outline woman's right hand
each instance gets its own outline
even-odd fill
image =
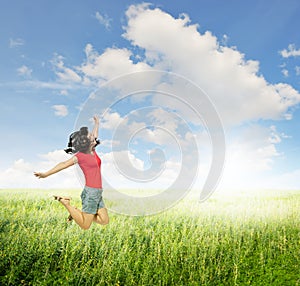
[[[34,174],[37,178],[41,179],[39,178],[46,178],[47,177],[45,173],[39,172],[34,172]]]

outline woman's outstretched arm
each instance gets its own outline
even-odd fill
[[[93,118],[94,120],[94,127],[92,133],[95,138],[98,138],[99,128],[99,117],[95,115]]]
[[[46,172],[34,172],[34,175],[40,179],[41,178],[45,178],[60,171],[69,167],[77,163],[78,161],[76,156],[73,156],[73,157],[66,161],[58,163],[56,166]]]

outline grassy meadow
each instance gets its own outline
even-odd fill
[[[142,217],[131,217],[110,213],[110,224],[104,227],[94,224],[89,231],[82,231],[74,222],[70,224],[66,223],[67,212],[61,204],[51,198],[50,194],[63,192],[52,190],[0,190],[0,237],[1,241],[0,264],[0,285],[185,285],[300,285],[300,192],[292,191],[281,192],[277,191],[251,194],[243,194],[223,196],[216,194],[204,203],[200,203],[186,199],[170,209],[157,215]],[[80,207],[80,190],[71,190],[67,193],[72,195],[74,204]]]

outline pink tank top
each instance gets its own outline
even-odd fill
[[[74,155],[78,158],[78,163],[85,177],[85,181],[86,186],[93,188],[102,188],[101,167],[101,160],[95,151],[93,151],[93,154],[87,154],[80,152],[79,152]]]

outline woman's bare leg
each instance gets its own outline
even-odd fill
[[[59,201],[60,202],[64,205],[74,220],[81,228],[85,230],[89,229],[93,221],[95,215],[86,213],[83,212],[73,206],[70,205],[70,200],[68,199],[60,198]]]
[[[101,208],[100,210],[99,208],[96,215],[94,215],[94,220],[92,220],[96,223],[103,225],[105,225],[109,223],[109,218],[108,213],[106,208]]]

